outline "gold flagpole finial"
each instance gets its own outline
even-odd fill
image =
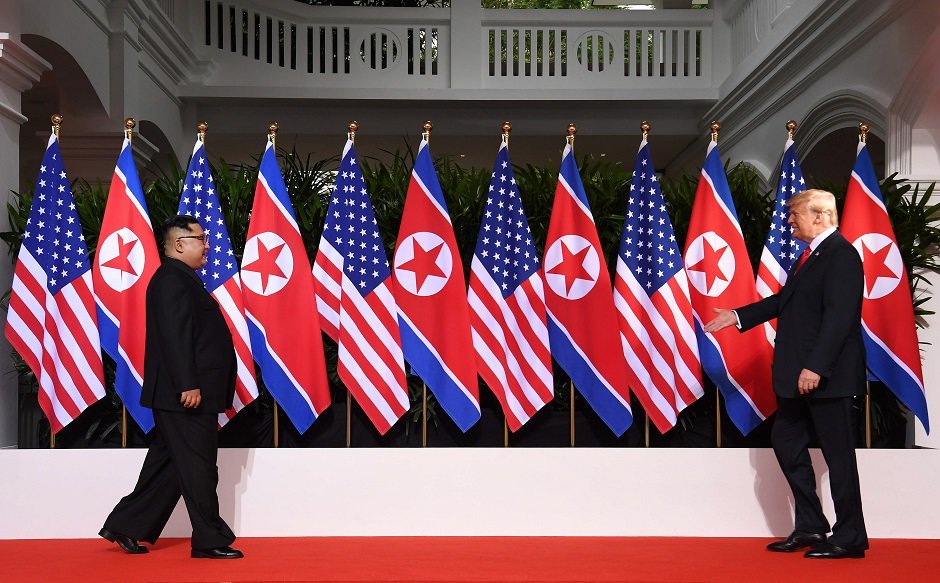
[[[510,133],[512,130],[512,125],[509,121],[505,121],[500,124],[500,128],[502,131],[502,141],[508,145],[509,141]]]
[[[718,140],[718,133],[721,128],[721,124],[717,121],[714,120],[710,122],[709,126],[711,130],[711,137],[712,141],[717,142]]]
[[[276,137],[279,130],[279,124],[276,122],[271,122],[268,126],[268,138],[272,145],[276,146]]]
[[[358,121],[353,120],[348,123],[347,128],[348,131],[347,136],[350,141],[355,141],[355,135],[359,127]]]
[[[859,138],[860,142],[867,143],[867,134],[870,128],[867,122],[859,122],[859,133],[860,131]]]
[[[788,132],[788,138],[793,141],[795,131],[798,125],[796,121],[791,119],[786,122],[786,128]]]
[[[651,129],[651,124],[647,121],[641,121],[640,128],[642,133],[642,137],[643,141],[647,141],[649,133]]]
[[[567,125],[567,134],[566,139],[568,144],[573,146],[575,137],[577,130],[576,124],[572,122]]]
[[[133,117],[129,117],[125,119],[125,133],[128,140],[132,142],[133,136],[133,131],[136,126],[136,121]]]
[[[57,113],[51,116],[52,130],[53,134],[55,135],[57,139],[59,138],[60,126],[64,118],[61,114]]]
[[[422,126],[423,131],[422,134],[422,139],[425,141],[429,141],[430,133],[433,128],[433,124],[429,121],[426,121]]]
[[[197,124],[197,135],[200,142],[205,142],[205,137],[208,129],[208,125],[206,121],[202,121]]]

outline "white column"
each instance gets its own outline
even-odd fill
[[[141,117],[142,113],[134,111],[139,105],[139,54],[142,49],[139,39],[140,7],[137,2],[119,1],[109,5],[108,16],[110,29],[109,52],[110,76],[110,117],[116,121],[128,117]]]
[[[0,19],[5,29],[0,34],[0,153],[0,199],[0,224],[8,225],[6,205],[10,198],[11,190],[19,190],[21,186],[19,161],[20,141],[20,127],[26,120],[21,111],[22,93],[32,87],[39,79],[42,72],[51,68],[49,64],[29,49],[20,43],[18,31],[19,23],[18,2],[6,2],[0,9]],[[18,386],[17,375],[12,371],[11,348],[4,336],[0,341],[0,448],[17,447]],[[12,278],[12,263],[5,253],[0,263],[0,290],[10,290]],[[0,316],[0,327],[6,328],[5,311]]]
[[[451,24],[450,31],[451,45],[450,50],[451,88],[470,89],[479,89],[482,85],[482,61],[483,57],[482,22],[483,11],[478,1],[461,0],[451,2]]]

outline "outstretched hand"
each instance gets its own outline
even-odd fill
[[[704,325],[704,331],[708,333],[716,332],[728,327],[737,325],[738,321],[736,315],[732,310],[713,308],[713,312],[717,313],[717,316]]]

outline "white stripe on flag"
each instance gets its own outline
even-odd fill
[[[399,310],[398,317],[409,326],[410,329],[424,346],[427,351],[437,360],[438,364],[464,396],[466,400],[470,402],[479,413],[480,408],[479,404],[473,394],[463,385],[459,379],[447,365],[435,348],[421,332],[419,328],[411,321],[405,313]]]
[[[528,342],[517,318],[503,297],[497,285],[480,261],[474,257],[471,267],[476,279],[493,302],[500,309],[500,314],[491,313],[471,285],[470,306],[485,325],[485,331],[494,336],[505,355],[508,371],[521,389],[527,401],[538,410],[547,403],[527,379],[523,369],[524,364],[545,386],[552,387],[551,373],[544,365],[532,346]],[[522,297],[526,305],[520,307],[523,317],[522,324],[538,320],[527,300],[522,283],[515,291],[513,297]],[[542,334],[538,336],[546,350],[548,345],[547,330],[539,323]],[[497,376],[503,381],[502,390],[508,394],[512,393],[505,373]],[[513,350],[503,330],[505,325],[516,343],[517,350]],[[481,353],[482,360],[492,366],[491,361]],[[492,349],[487,346],[487,352],[492,353]],[[533,331],[533,336],[539,332]],[[500,369],[504,368],[500,362]]]

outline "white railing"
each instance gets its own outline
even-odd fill
[[[458,8],[367,8],[313,7],[289,0],[197,0],[185,3],[193,28],[193,48],[201,58],[214,63],[212,76],[202,81],[209,85],[290,87],[295,88],[429,89],[490,90],[548,89],[571,90],[666,89],[711,90],[716,84],[712,76],[712,28],[714,15],[712,10],[669,10],[650,12],[560,10],[491,10]]]
[[[232,0],[202,0],[202,43],[204,49],[215,49],[213,60],[226,59],[230,61],[264,65],[314,80],[343,77],[364,80],[381,73],[387,83],[390,76],[400,85],[411,79],[424,79],[423,86],[441,86],[434,80],[444,72],[442,46],[448,43],[449,20],[447,10],[383,9],[336,9],[306,6],[300,3],[290,12],[272,10],[269,3]],[[352,18],[358,12],[367,18]]]
[[[681,85],[696,87],[711,86],[711,13],[707,11],[667,11],[654,15],[623,12],[593,11],[505,11],[486,11],[483,28],[485,54],[484,81],[486,86],[522,88],[526,87],[569,86],[572,78],[586,84],[585,88],[651,88]],[[559,12],[567,13],[553,22],[549,20]]]

